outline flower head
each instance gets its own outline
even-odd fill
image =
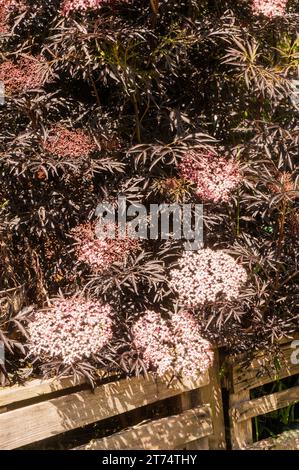
[[[6,33],[10,31],[9,30],[8,24],[9,18],[12,13],[22,11],[26,9],[27,5],[21,0],[0,0],[0,34]]]
[[[253,0],[253,10],[254,14],[267,16],[267,17],[271,18],[279,16],[284,16],[286,12],[287,0]]]
[[[13,94],[21,93],[32,89],[39,88],[43,85],[45,68],[46,63],[41,57],[23,56],[16,64],[10,60],[5,61],[0,64],[0,81],[4,82],[5,89],[8,93]]]
[[[125,3],[129,0],[64,0],[62,7],[62,15],[67,16],[71,13],[75,11],[80,11],[93,10],[97,9],[106,4],[117,3]]]
[[[289,192],[297,190],[297,187],[293,180],[292,175],[291,173],[287,172],[278,172],[275,182],[268,185],[269,190],[273,193],[276,194]],[[296,198],[296,194],[292,195],[289,195],[289,197],[294,198]]]
[[[50,153],[59,157],[62,158],[66,157],[73,158],[87,157],[90,153],[96,149],[96,145],[90,136],[85,133],[81,130],[69,130],[62,126],[63,125],[58,124],[51,130],[43,145],[44,149]]]
[[[176,370],[186,377],[195,377],[204,372],[212,365],[214,355],[211,344],[201,336],[200,328],[194,317],[187,311],[174,313],[171,321],[173,334],[175,340],[176,366]]]
[[[62,360],[64,364],[70,365],[99,353],[109,342],[112,338],[113,334],[112,329],[112,319],[113,313],[110,306],[94,300],[86,300],[80,297],[75,297],[66,299],[60,299],[53,302],[52,306],[44,310],[38,311],[28,326],[28,330],[30,338],[29,343],[29,353],[36,357]]]
[[[128,231],[123,238],[120,237],[118,231],[118,227],[115,223],[111,227],[106,226],[107,232],[107,238],[105,235],[100,238],[97,237],[95,224],[90,223],[77,226],[72,232],[77,241],[75,248],[77,260],[85,263],[95,272],[102,272],[108,269],[114,263],[124,261],[129,254],[136,252],[139,248],[139,241],[130,237]],[[109,232],[109,228],[113,229],[115,236],[111,239]]]
[[[6,0],[0,0],[0,34],[2,33],[6,33],[8,32],[8,28],[7,23],[9,14],[8,3]]]
[[[171,286],[178,294],[181,304],[187,307],[193,308],[204,305],[207,302],[215,302],[220,295],[229,300],[237,298],[241,287],[247,281],[247,274],[244,268],[232,257],[222,250],[215,251],[210,249],[203,249],[196,252],[187,252],[179,259],[179,269],[172,270],[171,275]]]
[[[133,340],[136,347],[142,354],[145,364],[147,368],[154,368],[159,376],[162,376],[168,372],[178,375],[195,378],[206,371],[211,366],[213,359],[213,353],[212,348],[209,342],[202,338],[198,324],[192,315],[187,312],[181,312],[175,313],[169,321],[164,320],[159,313],[151,311],[146,311],[144,316],[136,322],[133,328]]]
[[[183,178],[195,184],[196,186],[196,194],[204,201],[211,201],[216,203],[221,202],[228,202],[231,192],[236,189],[241,181],[241,176],[238,164],[232,160],[228,161],[223,158],[218,156],[211,152],[206,152],[201,154],[192,151],[190,152],[186,153],[179,165],[179,170]]]
[[[133,338],[136,348],[142,352],[144,361],[147,368],[154,367],[156,370],[158,375],[161,376],[172,369],[174,360],[174,350],[173,339],[168,324],[161,316],[161,315],[153,311],[146,311],[144,316],[137,321],[133,327]]]

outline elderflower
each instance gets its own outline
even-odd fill
[[[164,320],[159,313],[151,311],[146,311],[144,316],[139,319],[133,327],[133,340],[136,347],[142,354],[144,362],[147,368],[154,368],[159,376],[163,376],[167,371],[175,375],[195,378],[206,371],[211,365],[213,361],[213,351],[210,343],[201,337],[199,326],[193,316],[187,312],[176,312],[169,321]]]
[[[111,307],[98,301],[76,297],[72,298],[55,300],[51,306],[45,310],[38,311],[28,326],[29,338],[29,350],[30,354],[36,357],[45,357],[51,359],[61,359],[65,365],[70,365],[99,353],[109,342],[113,336],[112,327],[112,319],[113,313]]]
[[[177,294],[182,305],[192,308],[203,305],[207,302],[215,302],[217,298],[220,294],[229,300],[238,297],[241,286],[247,281],[247,274],[244,268],[231,256],[221,250],[216,251],[209,249],[203,249],[196,252],[185,252],[179,261],[179,269],[172,270],[171,275],[171,286]]]
[[[196,186],[196,194],[204,201],[211,201],[215,203],[228,201],[231,193],[235,189],[236,189],[241,181],[241,175],[237,163],[233,161],[228,161],[223,158],[216,155],[211,152],[207,152],[200,154],[192,151],[185,154],[185,155],[179,165],[179,170],[183,178],[195,184]]]

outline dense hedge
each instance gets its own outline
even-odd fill
[[[298,51],[298,5],[297,1],[131,0],[64,0],[0,0],[1,61],[0,80],[5,84],[5,102],[0,108],[0,199],[1,259],[0,285],[3,309],[0,319],[0,340],[4,338],[7,354],[6,370],[2,367],[4,381],[32,371],[30,360],[35,359],[34,371],[59,372],[73,370],[91,377],[94,366],[123,369],[129,374],[148,368],[159,370],[160,357],[167,357],[174,373],[182,372],[187,363],[178,365],[181,354],[198,363],[198,369],[211,358],[208,340],[235,352],[275,346],[275,341],[298,328],[298,236],[299,232],[298,185]],[[204,249],[185,256],[183,242],[158,240],[99,242],[94,235],[95,210],[99,202],[107,201],[116,204],[119,193],[125,195],[128,201],[141,203],[204,202]],[[12,302],[5,303],[13,289],[20,286],[25,294],[23,311],[16,313]],[[57,345],[61,339],[70,340],[77,348],[74,354]],[[193,325],[189,343],[178,325],[189,322]],[[77,327],[66,327],[78,318]],[[88,322],[88,310],[96,317]],[[97,330],[104,338],[95,338]],[[97,326],[97,310],[101,319]]]

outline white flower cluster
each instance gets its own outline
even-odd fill
[[[160,377],[169,372],[178,376],[190,377],[195,378],[206,371],[211,365],[213,361],[213,351],[210,343],[201,337],[199,326],[194,317],[188,312],[176,312],[169,321],[164,320],[159,313],[151,311],[146,311],[144,316],[137,321],[133,327],[133,339],[136,347],[142,354],[146,367],[150,369],[153,368]]]
[[[226,253],[222,250],[215,251],[210,249],[203,249],[196,252],[187,252],[179,259],[179,269],[172,270],[171,275],[171,286],[178,294],[181,304],[187,307],[192,308],[203,305],[207,302],[215,302],[220,293],[227,299],[237,298],[241,287],[247,281],[247,274],[244,268],[231,256]]]
[[[31,355],[41,358],[58,359],[62,360],[64,364],[69,365],[90,357],[100,352],[104,346],[108,344],[113,335],[112,328],[112,310],[110,306],[97,301],[74,297],[76,298],[61,299],[54,301],[51,307],[37,312],[34,319],[29,324],[28,329],[30,337],[29,348]]]

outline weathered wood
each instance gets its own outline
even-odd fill
[[[130,379],[125,379],[102,385],[96,388],[94,393],[86,390],[20,408],[0,415],[0,449],[14,449],[74,429],[117,415],[130,411],[179,394],[185,391],[206,385],[209,380],[207,373],[196,381],[190,380],[178,381],[169,387],[166,382],[160,379],[135,377]]]
[[[294,352],[292,345],[292,341],[286,341],[281,343],[280,369],[276,370],[273,357],[269,357],[267,350],[256,355],[249,366],[245,368],[241,365],[235,365],[231,367],[230,382],[229,387],[231,392],[230,399],[230,409],[231,439],[233,449],[253,449],[258,447],[263,448],[272,445],[272,441],[266,440],[259,443],[252,444],[253,439],[252,428],[252,418],[257,416],[266,414],[275,410],[282,408],[299,401],[299,387],[293,387],[290,389],[268,395],[255,399],[250,400],[250,390],[264,385],[299,373],[299,364],[291,364],[291,357]]]
[[[214,362],[213,366],[209,371],[210,385],[202,388],[199,392],[203,403],[209,403],[212,411],[213,433],[208,439],[210,449],[219,450],[223,450],[226,448],[225,429],[222,397],[220,373],[220,367],[219,354],[216,349],[214,352]]]
[[[191,393],[189,392],[183,392],[178,398],[180,405],[180,409],[183,413],[184,412],[191,409],[192,407],[192,400]],[[186,441],[182,443],[184,444],[183,449],[188,450],[189,450],[189,446],[187,441]],[[199,444],[198,443],[194,443],[195,447]]]
[[[34,379],[29,381],[24,385],[16,385],[8,387],[0,387],[0,408],[20,402],[51,394],[52,393],[69,389],[87,383],[84,379],[75,380],[74,378],[66,377],[67,378],[55,379]],[[190,390],[206,384],[208,380],[208,374],[205,374],[196,380],[188,379],[184,380],[184,384],[183,386],[185,390]],[[165,376],[165,383],[171,377]],[[108,377],[112,377],[116,374],[112,374]],[[100,378],[99,383],[100,385]]]
[[[260,398],[250,400],[236,404],[231,410],[232,415],[234,420],[238,423],[257,416],[266,414],[273,411],[286,407],[299,401],[299,386],[295,386],[283,391],[264,396]]]
[[[299,364],[291,364],[291,356],[294,352],[294,350],[291,346],[293,342],[289,342],[281,345],[281,351],[282,355],[281,360],[281,368],[278,372],[274,366],[274,357],[269,358],[267,352],[259,353],[253,360],[248,368],[241,365],[234,366],[232,369],[232,378],[233,392],[236,393],[261,386],[279,379],[282,379],[299,373]],[[263,373],[261,371],[261,366],[266,362],[268,362],[268,366]],[[272,369],[270,366],[272,361]]]
[[[201,395],[202,388],[188,392],[182,393],[179,397],[181,407],[181,411],[186,411],[190,409],[195,406],[204,406]],[[208,437],[206,436],[191,442],[186,441],[182,447],[176,450],[209,450],[209,444]],[[206,386],[206,387],[210,387],[210,384]],[[195,403],[193,402],[195,397]]]
[[[77,450],[140,450],[168,450],[182,448],[186,443],[191,442],[209,435],[213,432],[213,428],[211,418],[211,411],[208,405],[205,406],[192,409],[177,415],[168,417],[142,424],[121,432],[102,439],[92,441],[86,446],[77,448]]]
[[[187,446],[183,446],[183,449],[177,448],[179,450],[185,450],[185,449],[189,451],[207,450],[211,450],[210,446],[209,445],[209,436],[206,436],[189,443],[187,443]]]
[[[248,447],[248,445],[252,444],[253,438],[252,428],[252,424],[251,419],[245,420],[247,421],[237,422],[232,411],[234,409],[239,405],[246,402],[250,399],[250,391],[246,390],[239,393],[230,395],[230,418],[231,438],[231,442],[233,450],[240,449],[244,449]]]
[[[248,447],[246,450],[299,450],[299,430],[291,430],[282,433],[276,438],[271,438],[262,440],[255,443]]]
[[[65,390],[84,383],[84,380],[75,382],[75,379],[66,378],[58,380],[32,380],[27,382],[26,385],[17,385],[9,387],[0,388],[0,408],[5,407],[3,406],[11,405],[16,403],[56,392],[61,390]]]

